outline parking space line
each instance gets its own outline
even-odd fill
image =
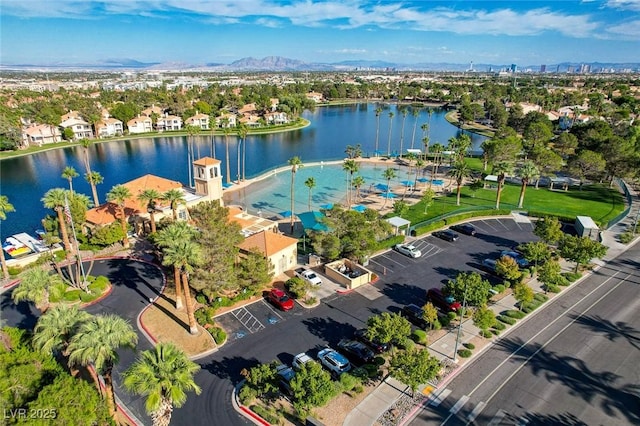
[[[264,301],[262,301],[273,313],[281,319],[284,319],[275,308],[268,303]]]
[[[389,273],[393,273],[393,269],[389,268],[382,264],[372,259],[370,259],[370,263],[375,264],[377,265],[381,272],[383,270]]]
[[[483,223],[487,226],[494,231],[497,231],[497,229],[493,226],[486,221],[488,220],[482,220],[482,224]]]
[[[244,307],[233,311],[232,310],[232,315],[241,322],[242,325],[247,328],[249,332],[254,333],[266,327],[252,314]]]
[[[506,226],[502,219],[497,219],[497,222],[505,228],[505,230],[510,230],[509,227]]]

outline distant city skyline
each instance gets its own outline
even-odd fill
[[[325,0],[215,0],[102,0],[2,0],[0,65],[25,64],[44,65],[85,64],[128,59],[144,62],[203,64],[212,63],[227,64],[244,57],[282,56],[310,63],[331,63],[349,60],[373,60],[400,63],[473,63],[534,65],[567,62],[640,62],[640,0],[494,1],[477,1]]]

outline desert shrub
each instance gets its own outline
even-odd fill
[[[109,279],[104,276],[99,276],[94,279],[88,286],[89,290],[94,291],[101,293],[105,291],[108,288],[109,284]]]
[[[552,293],[558,293],[560,292],[560,288],[558,285],[550,283],[546,283],[548,284],[544,284],[544,287],[545,291]]]
[[[501,284],[499,284],[493,287],[493,289],[499,294],[503,293],[505,290],[505,286]]]
[[[538,301],[542,303],[543,303],[549,300],[549,297],[541,293],[536,293],[534,296],[534,300]]]
[[[475,345],[473,343],[469,342],[462,345],[464,346],[464,347],[470,350],[471,350],[475,349]]]
[[[424,345],[427,343],[427,334],[424,330],[420,330],[418,329],[413,332],[411,336],[414,342]]]
[[[209,330],[210,334],[212,335],[217,345],[224,343],[225,339],[226,341],[227,335],[226,333],[222,328],[218,327],[214,327],[210,329]]]
[[[199,292],[200,293],[197,293],[195,298],[198,303],[205,305],[209,302],[208,301],[206,297],[203,293]]]
[[[209,316],[206,309],[204,308],[199,308],[194,312],[194,316],[198,324],[202,326],[206,324],[210,323],[209,318]]]
[[[402,349],[409,350],[413,349],[415,346],[415,342],[409,338],[407,338],[399,345]]]
[[[78,289],[73,289],[75,290],[70,290],[65,292],[63,298],[64,301],[70,302],[74,302],[80,300],[80,296],[82,292],[82,290]]]
[[[362,384],[357,384],[353,389],[354,392],[358,394],[362,393],[364,390],[364,388]]]
[[[80,299],[83,303],[87,303],[96,300],[100,295],[100,293],[96,292],[88,293],[84,291],[80,293]]]
[[[581,277],[582,275],[581,273],[567,272],[560,274],[567,279],[569,283],[571,283],[575,281]]]
[[[480,335],[485,338],[491,338],[493,334],[490,330],[480,330]]]
[[[269,423],[272,424],[280,424],[281,420],[278,414],[261,406],[257,405],[252,405],[250,408],[253,412],[257,414]]]
[[[67,283],[61,282],[49,288],[49,301],[52,303],[56,303],[60,302],[63,298],[65,294],[68,287]]]
[[[9,266],[8,269],[8,271],[11,277],[15,277],[19,275],[22,270],[22,268],[15,266]]]
[[[504,330],[506,327],[503,323],[499,322],[497,322],[491,327],[497,330]]]
[[[536,309],[541,306],[542,302],[536,301],[534,301],[523,306],[523,307],[522,311],[528,314]]]
[[[521,319],[525,317],[525,313],[522,312],[518,310],[507,310],[504,315],[508,316],[509,317],[517,319]]]
[[[440,320],[436,320],[432,325],[432,329],[435,330],[440,330],[442,328],[442,324],[441,324]]]
[[[303,302],[308,305],[312,305],[316,304],[318,300],[317,297],[313,296],[308,296],[304,298]]]
[[[516,323],[516,319],[503,315],[499,315],[498,317],[497,315],[497,320],[504,323],[511,325],[515,324]]]
[[[496,329],[492,329],[491,328],[490,333],[495,335],[497,336],[499,335],[501,331]]]
[[[244,385],[243,385],[238,395],[240,401],[242,405],[247,405],[254,401],[257,397],[257,390],[250,386],[246,384]]]
[[[633,232],[629,231],[627,231],[619,235],[619,241],[623,244],[627,244],[631,242],[634,238],[634,236]]]
[[[472,354],[472,352],[468,349],[462,349],[458,350],[458,355],[463,358],[469,358]]]
[[[348,373],[345,373],[340,376],[340,380],[339,380],[341,387],[344,392],[348,392],[354,389],[354,387],[360,384],[360,379],[357,377],[353,375]]]
[[[457,318],[458,316],[459,315],[455,312],[449,312],[448,311],[447,316],[450,322],[451,321]]]

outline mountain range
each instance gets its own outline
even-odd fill
[[[141,62],[131,58],[109,59],[95,63],[64,64],[60,63],[42,64],[28,64],[0,65],[0,69],[9,70],[107,70],[190,71],[213,72],[258,72],[262,71],[275,72],[348,71],[475,71],[482,72],[506,70],[511,68],[512,64],[482,64],[426,63],[403,64],[382,61],[360,60],[352,60],[329,63],[313,63],[277,56],[269,56],[261,59],[249,57],[240,59],[229,64],[215,63],[191,64],[180,62]],[[565,62],[545,65],[547,72],[564,72],[577,71],[582,67],[589,67],[589,72],[614,71],[640,71],[640,63],[576,63]],[[517,70],[539,72],[541,64],[518,66]]]

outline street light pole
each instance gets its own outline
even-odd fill
[[[466,298],[467,284],[465,283],[463,297],[462,312],[461,310],[460,320],[457,333],[455,345],[454,349],[453,360],[455,362],[457,362],[457,353],[461,331],[463,321],[465,312],[466,310]]]

